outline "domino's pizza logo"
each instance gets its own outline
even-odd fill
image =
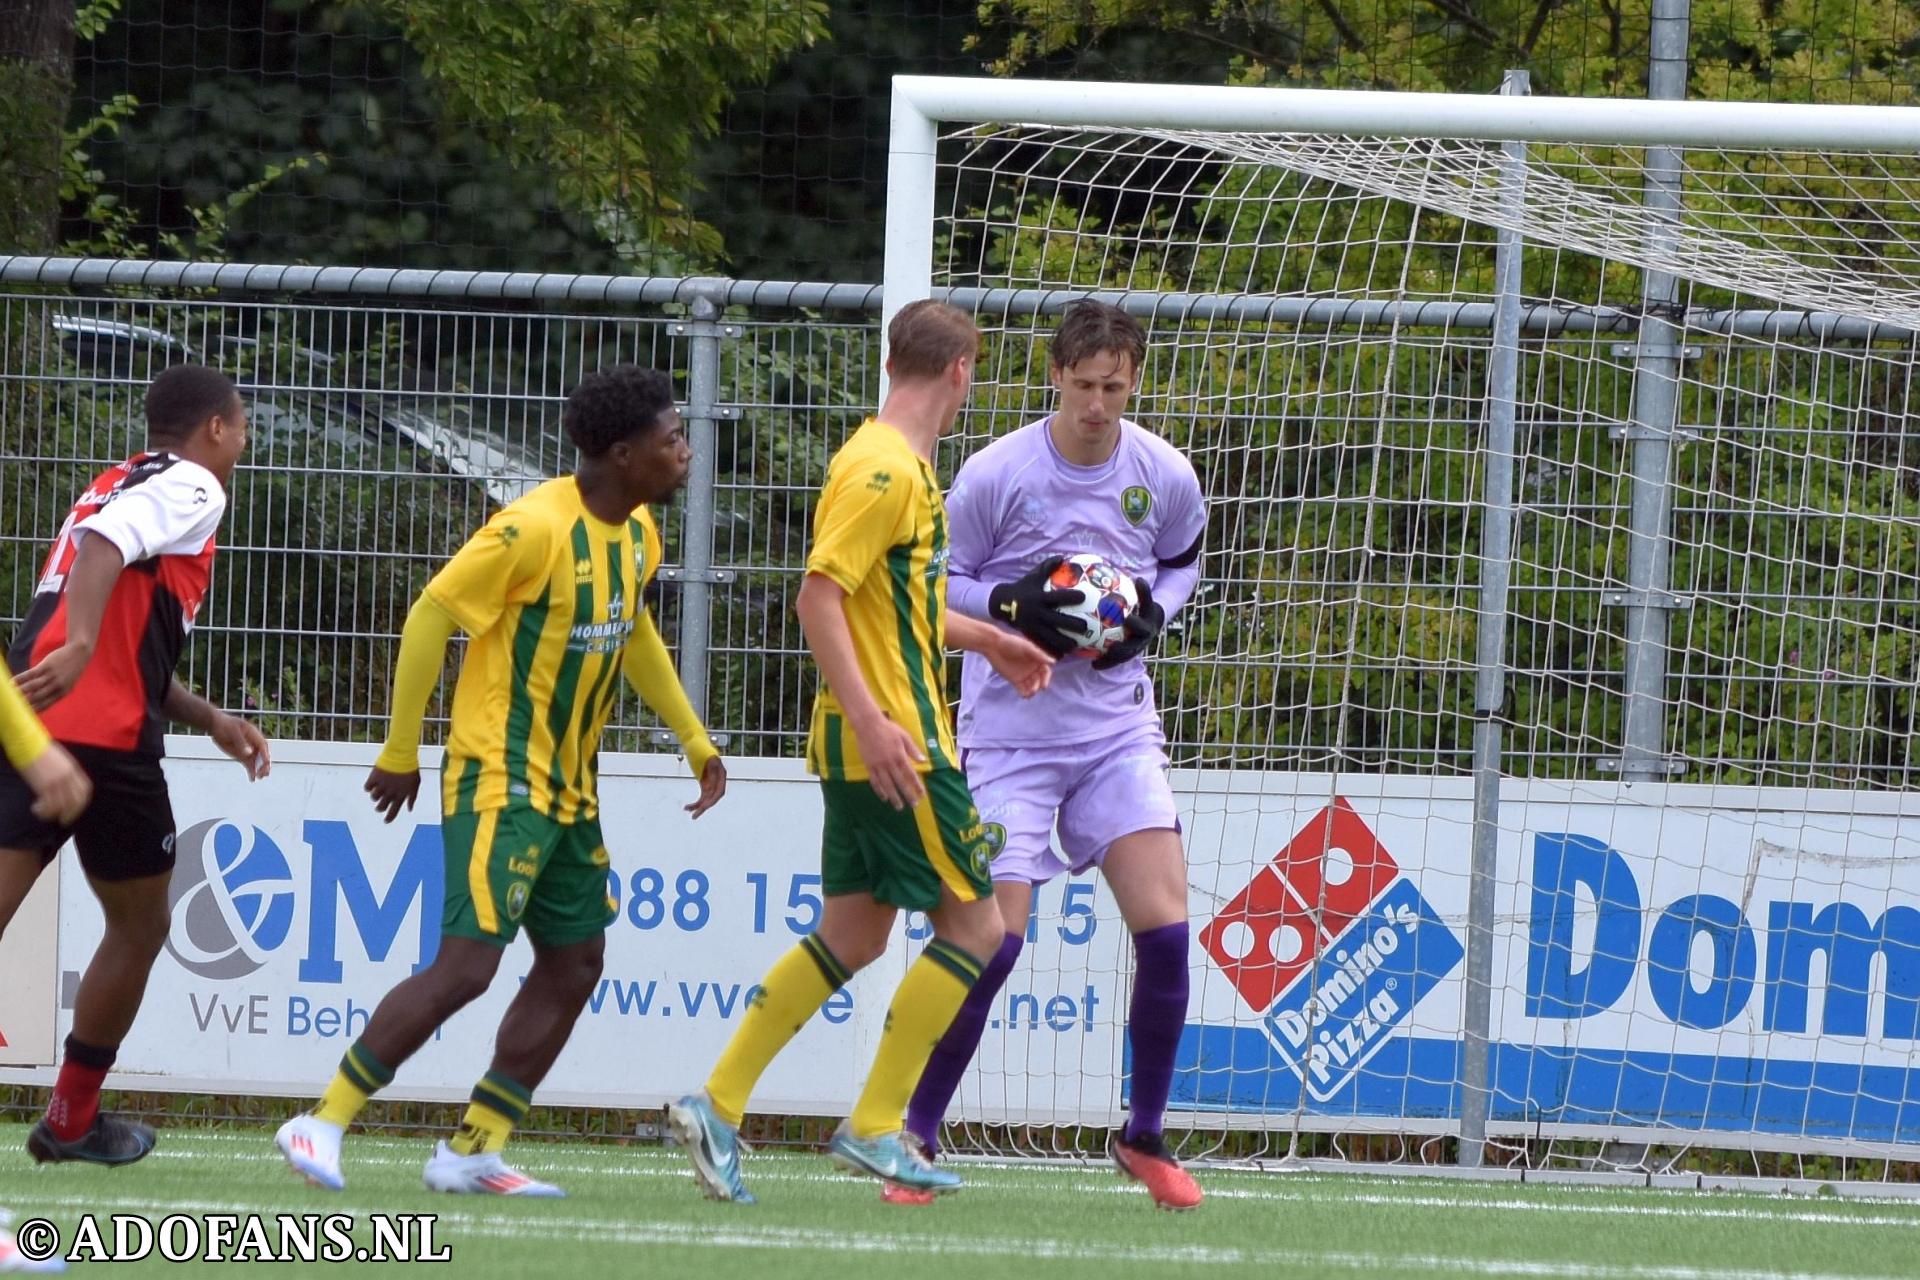
[[[1316,816],[1199,933],[1201,945],[1250,1007],[1263,1015],[1262,1027],[1280,1057],[1299,1076],[1312,1099],[1326,1103],[1348,1085],[1428,992],[1461,965],[1465,949],[1353,808],[1338,797]]]

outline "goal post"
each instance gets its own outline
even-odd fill
[[[1044,335],[1070,300],[1097,295],[1145,321],[1151,347],[1134,413],[1192,456],[1210,504],[1202,589],[1154,661],[1190,858],[1194,994],[1174,1100],[1185,1124],[1262,1133],[1254,1149],[1290,1154],[1306,1132],[1455,1137],[1467,1163],[1482,1143],[1626,1141],[1885,1156],[1920,1156],[1920,847],[1907,833],[1920,697],[1920,436],[1907,426],[1920,404],[1920,113],[1906,109],[899,78],[895,82],[883,309],[938,295],[975,309],[989,338],[972,403],[942,466],[1050,407]],[[1071,880],[1051,886],[959,1108],[963,1123],[1104,1127],[1125,1112],[1128,945],[1107,894]],[[1650,149],[1680,148],[1677,209],[1645,195]],[[1648,272],[1677,281],[1672,305],[1642,299]]]

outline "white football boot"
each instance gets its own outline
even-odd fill
[[[463,1156],[453,1152],[448,1143],[443,1139],[437,1145],[423,1172],[424,1185],[430,1190],[461,1194],[484,1194],[547,1198],[565,1197],[565,1192],[557,1186],[531,1178],[507,1166],[497,1151]]]
[[[341,1146],[345,1130],[308,1112],[294,1117],[281,1126],[275,1137],[275,1145],[282,1152],[291,1168],[313,1186],[336,1191],[344,1189],[345,1183],[341,1168]]]

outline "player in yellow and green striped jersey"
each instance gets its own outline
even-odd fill
[[[823,679],[806,751],[810,770],[821,778],[824,812],[822,863],[824,902],[820,925],[769,970],[703,1090],[671,1105],[668,1118],[709,1197],[752,1204],[740,1175],[738,1131],[751,1089],[772,1059],[849,976],[882,955],[899,909],[925,910],[935,934],[897,987],[865,1086],[829,1150],[841,1165],[917,1192],[952,1191],[961,1180],[901,1145],[904,1108],[933,1049],[1003,936],[988,874],[989,847],[957,759],[944,678],[945,643],[982,653],[1013,686],[1029,696],[1047,685],[1053,657],[1017,633],[946,612],[947,522],[931,460],[936,440],[950,429],[970,390],[980,335],[968,315],[946,304],[924,301],[905,306],[888,325],[890,388],[877,416],[863,424],[833,458],[821,496],[797,611]]]
[[[318,1186],[341,1188],[340,1139],[363,1105],[449,1016],[488,989],[506,947],[525,926],[535,961],[499,1026],[494,1061],[475,1089],[459,1132],[438,1146],[424,1173],[430,1189],[537,1196],[561,1191],[506,1167],[498,1153],[565,1043],[601,971],[605,929],[616,913],[607,891],[609,859],[600,828],[595,766],[600,739],[623,676],[677,735],[701,790],[688,810],[697,818],[725,794],[726,770],[683,689],[641,598],[661,561],[661,540],[645,504],[666,501],[683,485],[691,456],[665,374],[623,364],[586,377],[566,401],[564,427],[583,457],[574,476],[548,481],[501,510],[432,579],[410,613],[403,633],[388,741],[365,786],[388,822],[414,803],[420,782],[417,750],[422,717],[455,629],[471,637],[455,692],[442,784],[446,873],[440,949],[430,966],[399,984],[382,1000],[315,1109],[283,1126],[275,1140],[293,1168]]]

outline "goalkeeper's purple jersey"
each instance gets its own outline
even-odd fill
[[[1048,418],[1026,425],[980,450],[963,465],[946,499],[950,538],[948,606],[974,618],[989,619],[988,599],[992,586],[1017,579],[1046,558],[1091,552],[1146,580],[1170,619],[1186,601],[1198,577],[1198,551],[1206,513],[1195,469],[1177,449],[1148,430],[1123,419],[1118,447],[1106,464],[1078,467],[1063,460],[1051,440]],[[1139,657],[1106,671],[1095,671],[1087,658],[1060,659],[1047,690],[1024,700],[976,653],[964,657],[958,738],[962,748],[1067,744],[1117,736],[1141,724],[1159,725],[1154,696],[1144,660]]]

